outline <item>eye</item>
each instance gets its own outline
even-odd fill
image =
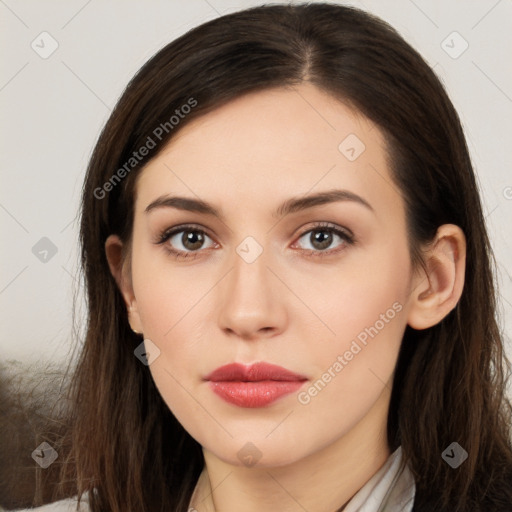
[[[181,225],[165,230],[159,234],[155,243],[159,245],[164,245],[165,249],[174,257],[178,259],[194,258],[199,255],[202,250],[206,250],[215,247],[216,243],[208,236],[204,230],[192,225]],[[298,240],[305,239],[312,247],[302,249],[308,253],[308,257],[329,256],[344,250],[349,245],[353,245],[355,241],[354,237],[349,230],[327,223],[317,223],[310,229],[302,234]],[[329,248],[337,238],[341,241],[336,248]],[[212,243],[205,247],[205,242],[208,238]]]
[[[212,243],[209,247],[204,247],[205,239],[213,241],[206,233],[205,231],[194,226],[189,225],[185,226],[181,225],[162,232],[158,237],[157,244],[165,244],[166,250],[177,258],[186,258],[195,257],[198,252],[203,249],[207,249],[213,247],[216,243]],[[166,244],[167,240],[170,242]]]
[[[324,256],[331,255],[345,249],[349,245],[353,245],[355,242],[353,235],[349,231],[327,223],[318,223],[313,228],[305,232],[300,236],[299,240],[304,239],[311,246],[304,249],[309,252],[311,256]],[[329,249],[332,244],[337,238],[341,241],[337,247]]]

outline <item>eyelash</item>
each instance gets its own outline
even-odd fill
[[[302,249],[308,254],[308,257],[320,258],[334,255],[344,250],[346,246],[354,245],[356,241],[353,235],[347,230],[339,228],[329,223],[323,222],[315,224],[310,228],[299,235],[298,240],[308,233],[316,231],[322,231],[336,234],[344,241],[343,245],[335,249],[325,250]],[[178,233],[187,231],[192,232],[198,232],[211,238],[204,230],[194,225],[180,225],[163,231],[159,234],[157,239],[154,243],[158,245],[163,245],[173,236]],[[196,258],[200,252],[209,249],[200,249],[196,251],[182,251],[173,249],[166,244],[165,249],[173,258],[180,260]]]

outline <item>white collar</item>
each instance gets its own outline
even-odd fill
[[[403,471],[399,472],[400,466],[402,459],[402,450],[400,445],[389,457],[382,467],[379,470],[352,498],[343,510],[343,512],[411,512],[413,507],[415,494],[415,483],[413,475],[410,469],[406,464]]]

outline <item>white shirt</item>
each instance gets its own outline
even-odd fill
[[[343,512],[409,512],[413,509],[415,493],[415,482],[410,468],[406,465],[403,471],[399,473],[399,468],[402,458],[402,451],[400,446],[390,456],[386,462],[380,469],[352,498],[346,506]]]
[[[389,457],[383,466],[371,478],[352,498],[347,504],[343,512],[411,512],[413,507],[415,494],[415,484],[413,476],[407,465],[402,472],[398,472],[402,456],[401,447],[398,447]],[[18,512],[76,512],[77,497],[74,497],[45,505],[41,507],[21,510]],[[79,512],[89,512],[87,501],[87,494],[84,494]],[[197,489],[196,485],[193,498]]]
[[[52,503],[50,503],[40,507],[25,509],[21,509],[15,512],[76,512],[77,508],[77,497],[62,500]],[[88,496],[86,492],[82,498],[82,500],[79,508],[80,512],[89,512],[89,508],[87,500]]]

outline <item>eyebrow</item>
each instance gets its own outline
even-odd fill
[[[363,206],[374,213],[373,207],[364,199],[351,191],[338,189],[334,189],[314,194],[290,198],[283,203],[273,212],[272,216],[279,218],[300,211],[317,206],[342,201],[354,202]],[[145,214],[159,208],[171,208],[215,216],[220,220],[224,221],[222,214],[211,204],[202,200],[187,197],[163,195],[150,203],[145,210]]]

